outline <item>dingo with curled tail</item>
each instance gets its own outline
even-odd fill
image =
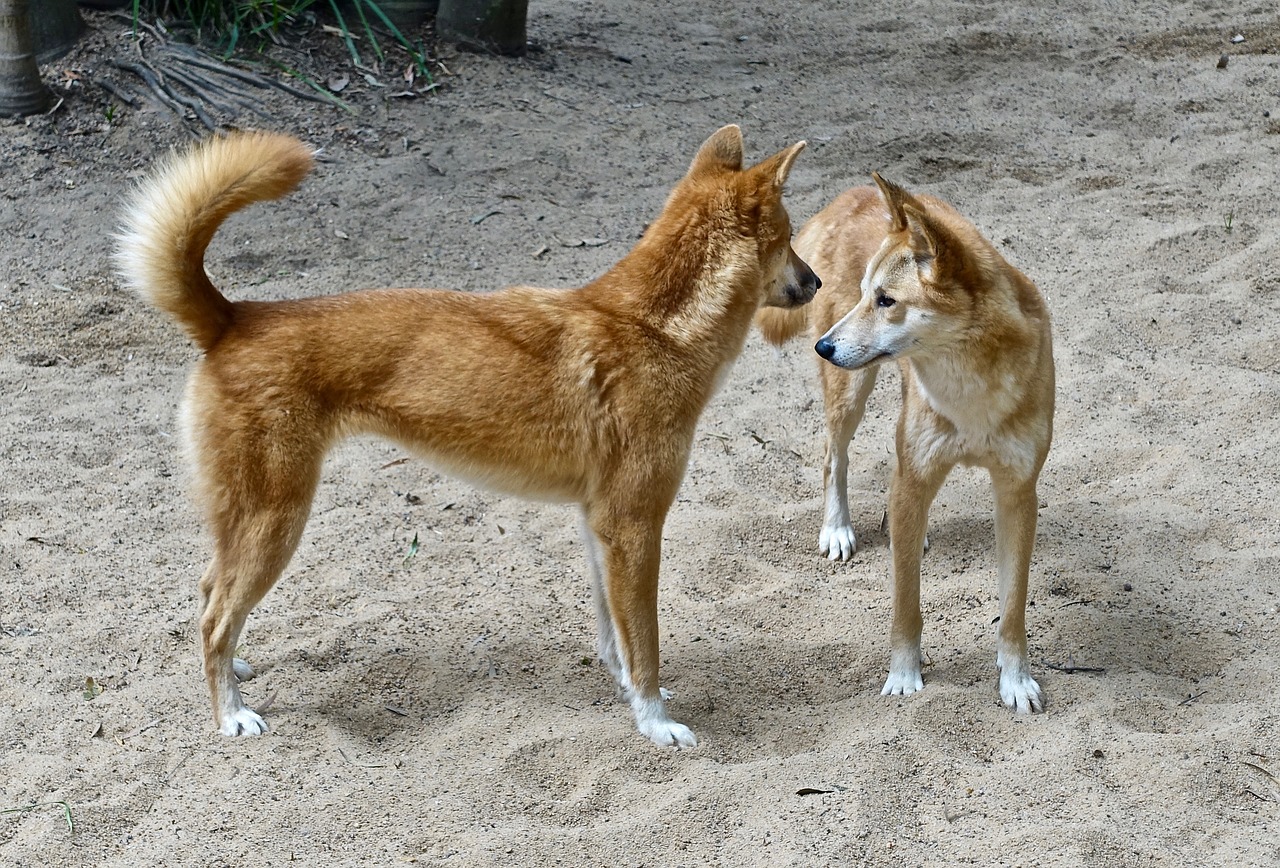
[[[907,695],[922,689],[920,571],[928,509],[951,468],[958,463],[986,467],[993,483],[1000,611],[997,651],[1000,694],[1005,704],[1021,712],[1042,710],[1041,689],[1029,671],[1025,622],[1028,575],[1037,521],[1037,479],[1050,447],[1054,406],[1054,369],[1049,315],[1039,290],[949,205],[933,197],[912,194],[874,174],[876,185],[846,191],[803,227],[794,245],[824,281],[814,302],[804,310],[761,310],[757,321],[765,338],[778,345],[810,326],[817,354],[831,364],[819,363],[828,434],[824,474],[826,514],[818,545],[830,559],[848,560],[857,547],[847,505],[847,447],[861,419],[880,363],[897,362],[902,377],[902,407],[896,434],[897,463],[890,491],[889,522],[893,569],[893,616],[889,675],[882,692],[887,695]]]
[[[600,629],[598,651],[629,701],[640,732],[659,745],[695,746],[694,733],[668,716],[659,684],[658,579],[663,522],[683,476],[700,413],[739,353],[760,305],[800,305],[812,299],[818,280],[792,249],[782,189],[803,141],[751,167],[744,167],[741,132],[729,125],[708,138],[635,248],[604,275],[578,289],[510,288],[486,294],[418,289],[378,289],[275,302],[230,301],[211,283],[202,266],[206,247],[224,218],[252,202],[283,196],[311,170],[313,151],[288,135],[240,133],[209,140],[168,161],[133,195],[116,255],[123,275],[145,298],[179,322],[204,354],[187,383],[185,435],[214,542],[213,558],[200,581],[202,661],[217,725],[227,735],[263,733],[267,723],[244,703],[237,683],[253,671],[232,655],[248,615],[284,571],[301,537],[326,452],[343,436],[366,432],[394,439],[444,470],[502,491],[579,504]]]

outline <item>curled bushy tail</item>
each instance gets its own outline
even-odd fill
[[[204,252],[219,226],[232,213],[256,201],[279,198],[294,189],[314,165],[314,150],[288,135],[258,132],[233,134],[210,139],[170,158],[139,186],[125,209],[123,229],[117,238],[116,263],[123,278],[149,302],[176,319],[205,352],[217,342],[232,320],[232,305],[209,280],[204,269]]]
[[[755,318],[755,323],[764,339],[775,346],[779,346],[808,329],[809,306],[791,308],[764,307],[760,309]]]

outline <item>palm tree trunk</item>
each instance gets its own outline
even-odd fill
[[[32,48],[28,0],[0,0],[0,116],[24,115],[42,111],[49,103],[50,95],[43,85]]]
[[[33,49],[38,63],[48,63],[64,55],[73,47],[86,27],[74,0],[27,0],[30,7],[30,29]],[[0,0],[0,7],[5,4]]]

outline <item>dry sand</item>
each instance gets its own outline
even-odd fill
[[[872,171],[951,200],[1044,290],[1054,316],[1059,388],[1056,442],[1044,473],[1028,623],[1047,713],[1017,718],[998,703],[993,663],[996,608],[990,491],[981,471],[957,471],[934,505],[924,577],[926,691],[902,701],[878,696],[887,661],[887,546],[879,528],[891,466],[897,374],[886,375],[855,444],[850,489],[860,552],[848,565],[820,559],[822,419],[812,351],[801,342],[778,355],[755,337],[702,422],[686,482],[666,527],[661,606],[664,681],[702,745],[688,752],[658,749],[639,736],[593,653],[595,628],[573,510],[500,497],[447,480],[386,442],[351,441],[331,457],[304,542],[285,577],[251,618],[242,649],[261,673],[245,690],[251,704],[269,703],[270,736],[232,741],[215,734],[193,640],[194,588],[211,543],[188,497],[175,429],[176,408],[195,352],[176,327],[120,288],[106,256],[123,189],[187,130],[162,108],[120,108],[108,124],[100,77],[139,87],[109,65],[130,51],[120,21],[94,13],[89,38],[44,72],[68,100],[52,116],[0,122],[0,809],[38,807],[0,815],[0,865],[312,865],[1275,865],[1280,859],[1278,572],[1280,568],[1280,275],[1280,20],[1272,3],[1238,3],[1230,14],[1195,3],[785,3],[533,2],[529,33],[545,50],[518,61],[447,53],[443,87],[428,99],[390,99],[358,75],[346,93],[361,114],[278,99],[272,124],[324,147],[327,160],[296,196],[233,218],[208,257],[215,280],[235,298],[281,298],[375,285],[434,285],[479,292],[514,282],[573,286],[599,273],[629,248],[705,136],[725,122],[741,123],[753,159],[806,137],[788,198],[796,225]]]

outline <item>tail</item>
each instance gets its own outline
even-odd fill
[[[798,335],[808,327],[809,305],[791,308],[763,307],[756,314],[755,323],[764,339],[775,346],[779,346]]]
[[[232,321],[232,305],[209,280],[204,269],[204,253],[216,230],[230,214],[254,202],[279,198],[294,189],[314,166],[314,151],[299,141],[283,134],[237,133],[208,140],[172,157],[139,186],[125,209],[123,231],[117,236],[116,265],[124,280],[153,305],[173,317],[205,352],[213,347]]]

